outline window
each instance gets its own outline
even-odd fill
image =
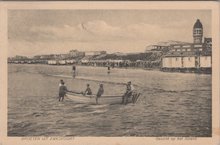
[[[202,47],[202,45],[197,44],[195,45],[193,46],[195,47]],[[201,40],[199,38],[196,40]]]
[[[194,30],[194,34],[196,34],[196,30]]]
[[[188,61],[192,60],[190,59],[192,58],[188,57]]]
[[[178,61],[178,57],[176,57],[176,61]]]
[[[189,45],[183,45],[184,48],[189,48],[191,46]]]

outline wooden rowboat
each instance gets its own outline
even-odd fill
[[[96,96],[94,95],[88,95],[84,96],[83,94],[71,92],[68,92],[66,95],[69,99],[75,102],[79,103],[92,104],[96,104]],[[98,99],[98,104],[121,104],[122,100],[122,96],[124,95],[104,95],[99,98]],[[140,94],[138,94],[138,96],[136,95],[133,96],[128,99],[128,103],[134,103],[136,102]]]

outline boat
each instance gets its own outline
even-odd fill
[[[96,96],[94,95],[83,95],[82,93],[68,92],[67,92],[66,96],[71,100],[78,103],[89,104],[96,104]],[[124,95],[104,95],[99,98],[98,99],[98,104],[121,104],[122,100],[122,96]],[[128,103],[136,103],[138,99],[139,95],[140,97],[140,92],[139,94],[134,95],[128,99]]]

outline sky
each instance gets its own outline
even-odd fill
[[[67,53],[71,50],[76,49],[80,51],[99,51],[104,50],[109,53],[120,52],[132,53],[133,52],[144,52],[147,46],[161,42],[173,40],[187,42],[193,42],[192,31],[193,26],[197,19],[200,19],[203,25],[203,29],[204,37],[211,37],[211,10],[88,10],[84,10],[9,10],[8,15],[8,45],[9,57],[17,55],[32,56],[37,55]]]

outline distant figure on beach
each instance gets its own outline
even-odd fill
[[[115,64],[115,63],[112,63],[112,67],[114,70]]]
[[[84,93],[84,95],[92,95],[92,92],[89,84],[87,84],[87,87]]]
[[[103,84],[100,84],[100,86],[97,93],[96,98],[96,104],[98,104],[98,98],[99,98],[103,95],[104,91]]]
[[[59,89],[59,101],[63,101],[64,99],[64,95],[65,97],[67,90],[67,86],[66,88],[65,84],[63,80],[60,80]]]
[[[110,71],[110,65],[108,65],[107,70],[108,70],[107,72],[109,75]]]
[[[73,78],[75,78],[76,74],[76,66],[74,64],[72,67],[73,74]]]
[[[134,90],[134,88],[132,84],[131,85],[131,81],[129,81],[126,86],[126,91],[122,98],[122,104],[125,104],[125,106],[128,102],[128,98],[131,97]]]

